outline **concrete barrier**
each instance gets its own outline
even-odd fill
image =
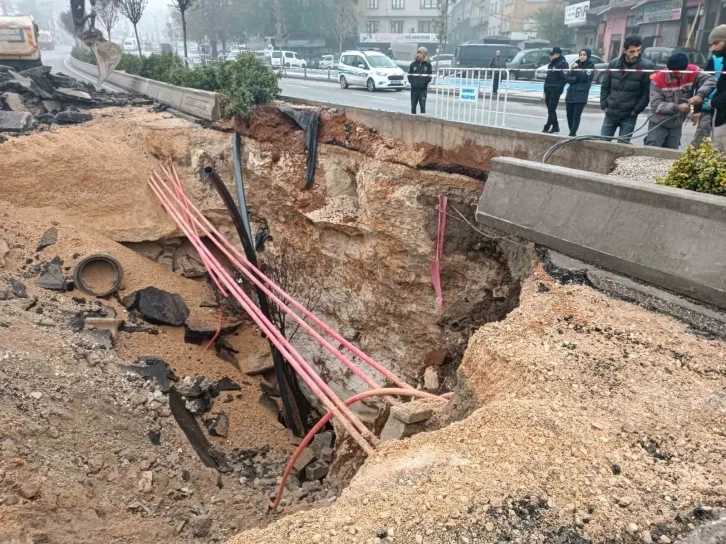
[[[182,112],[204,120],[217,121],[221,119],[222,113],[220,101],[217,93],[175,86],[165,83],[118,71],[114,71],[109,76],[107,80],[110,84],[125,90],[138,93],[158,101]],[[98,72],[96,67],[71,57],[69,62],[78,71],[97,78]]]
[[[529,160],[540,160],[543,154],[553,145],[567,137],[502,128],[472,125],[428,117],[285,97],[286,101],[322,107],[333,107],[342,112],[352,121],[377,130],[385,136],[401,140],[410,144],[429,144],[436,147],[438,163],[456,164],[475,170],[488,171],[491,159],[495,157],[506,156]],[[680,156],[680,152],[672,150],[633,145],[591,141],[579,141],[567,145],[555,152],[549,163],[562,166],[574,166],[588,171],[606,174],[612,171],[616,158],[633,155],[675,159]]]
[[[516,235],[557,251],[726,309],[726,198],[656,185],[509,158],[497,158],[492,161],[490,173],[478,206],[477,219],[482,224]]]

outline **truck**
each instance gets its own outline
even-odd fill
[[[43,30],[39,30],[38,34],[40,49],[54,50],[54,41],[52,33],[49,31]]]
[[[0,64],[7,66],[19,71],[35,67],[42,66],[41,53],[38,28],[30,15],[25,16],[0,16]]]

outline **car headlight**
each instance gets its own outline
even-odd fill
[[[382,76],[383,77],[387,75],[385,72],[380,71],[376,71],[375,74],[379,76]]]

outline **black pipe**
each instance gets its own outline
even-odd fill
[[[310,412],[310,405],[300,389],[296,376],[272,342],[268,339],[276,376],[285,414],[285,421],[295,436],[304,437],[307,431],[305,423]],[[248,261],[257,267],[257,259],[253,244],[247,234],[242,217],[227,187],[212,167],[204,167],[204,173],[222,199],[234,223]],[[260,310],[265,318],[275,326],[270,309],[267,296],[260,288],[256,287]]]

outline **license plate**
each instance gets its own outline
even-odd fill
[[[401,82],[391,82],[390,85],[393,86],[399,86],[404,84]]]

